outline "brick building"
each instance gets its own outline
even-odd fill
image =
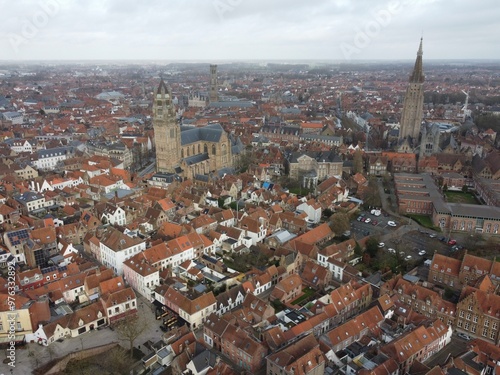
[[[457,322],[456,329],[471,336],[490,341],[497,345],[500,345],[499,327],[500,329],[500,296],[493,293],[492,288],[493,284],[487,281],[480,284],[477,288],[470,286],[466,286],[462,291],[457,307]]]

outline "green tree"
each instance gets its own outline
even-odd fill
[[[329,225],[332,231],[334,232],[335,236],[339,236],[350,229],[350,219],[348,214],[340,212],[338,212],[333,214],[330,218]]]
[[[369,257],[374,258],[376,255],[378,251],[378,245],[379,243],[377,239],[373,237],[370,237],[366,242],[366,252],[371,256]]]
[[[329,218],[333,215],[333,211],[331,209],[327,208],[323,210],[322,215],[327,218]]]
[[[353,157],[353,172],[356,173],[362,173],[363,171],[363,156],[361,151],[360,150],[356,150]]]
[[[354,254],[358,256],[361,256],[362,254],[362,249],[358,242],[357,241],[354,249]]]
[[[379,189],[377,180],[375,176],[371,176],[368,180],[368,185],[367,189],[364,189],[363,197],[364,205],[367,206],[376,207],[380,207],[381,205],[381,201]]]
[[[133,315],[135,316],[130,316],[119,322],[115,327],[117,333],[119,338],[129,343],[130,358],[133,358],[134,341],[149,327],[147,321],[142,318],[138,315]]]
[[[224,206],[224,199],[222,198],[218,198],[218,207],[223,208]]]

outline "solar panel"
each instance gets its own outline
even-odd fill
[[[42,274],[44,274],[52,272],[56,270],[58,268],[55,266],[51,266],[46,268],[41,269]]]
[[[16,246],[20,244],[22,240],[29,238],[29,234],[27,229],[22,229],[20,230],[7,233],[7,236],[10,242],[13,246]]]

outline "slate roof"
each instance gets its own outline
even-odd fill
[[[45,149],[36,151],[39,158],[45,158],[53,156],[62,155],[66,155],[74,152],[72,147],[56,147],[58,148]]]
[[[298,163],[298,158],[305,155],[319,162],[337,162],[341,163],[343,161],[342,160],[339,155],[332,151],[327,151],[325,152],[322,151],[318,152],[305,152],[307,153],[300,152],[296,152],[292,153],[290,161],[292,163]]]
[[[224,131],[220,124],[211,124],[204,127],[199,128],[185,127],[181,127],[181,144],[182,146],[201,141],[212,142],[216,143],[220,141],[221,136]]]
[[[201,153],[203,154],[192,155],[194,156],[187,157],[183,159],[187,165],[193,165],[199,163],[203,161],[209,160],[209,155],[206,153]]]
[[[252,102],[248,101],[221,101],[219,102],[213,102],[209,104],[209,107],[214,108],[229,108],[233,107],[240,108],[247,108],[255,106]]]

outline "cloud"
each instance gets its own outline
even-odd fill
[[[498,14],[492,10],[497,8],[495,0],[485,0],[479,4],[463,0],[391,0],[374,2],[369,0],[318,0],[310,3],[300,0],[153,0],[142,2],[134,0],[92,0],[82,1],[60,0],[19,0],[0,3],[2,18],[0,29],[0,47],[4,59],[74,59],[162,59],[166,60],[283,59],[345,59],[342,46],[351,45],[357,49],[350,59],[413,59],[422,33],[424,37],[424,56],[430,59],[500,58],[500,53],[496,47],[500,44],[500,34],[496,32]],[[395,5],[399,10],[386,22],[381,22],[376,16]],[[367,42],[359,49],[354,41],[368,31],[372,30]],[[42,20],[44,9],[51,4],[56,4],[57,11],[45,14],[46,22],[35,22]]]

